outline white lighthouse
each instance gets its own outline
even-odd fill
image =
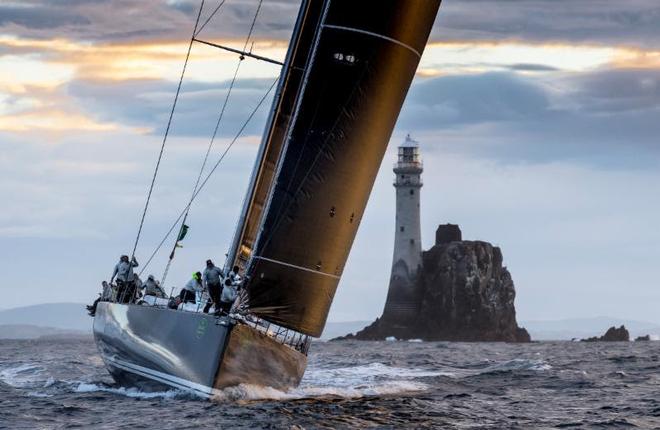
[[[384,314],[387,318],[402,321],[413,316],[417,310],[417,302],[414,287],[414,281],[422,262],[420,215],[420,193],[422,185],[421,177],[423,166],[419,151],[419,143],[408,135],[402,145],[398,147],[398,159],[394,166],[396,198],[395,237],[391,275],[389,289]]]

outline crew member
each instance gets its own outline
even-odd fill
[[[232,284],[237,285],[239,285],[242,279],[240,275],[239,274],[239,267],[235,265],[232,270],[228,275],[228,277],[232,282]]]
[[[149,275],[147,280],[144,285],[145,291],[145,296],[147,295],[154,296],[160,298],[164,298],[167,296],[160,286],[158,281],[155,279],[154,275]]]
[[[203,290],[202,281],[202,274],[199,272],[194,272],[192,279],[188,281],[181,291],[179,295],[180,301],[184,303],[196,303],[196,292],[200,292]]]
[[[233,283],[229,277],[225,281],[224,285],[220,299],[220,307],[223,313],[228,314],[237,296],[237,286]]]
[[[135,294],[135,275],[133,271],[133,268],[138,266],[138,263],[134,256],[130,263],[128,255],[122,255],[119,262],[115,266],[110,282],[111,285],[116,276],[117,284],[117,295],[119,303],[127,303],[131,302]]]
[[[113,287],[104,280],[102,283],[102,292],[99,296],[93,303],[92,305],[87,305],[86,307],[89,315],[94,317],[97,309],[98,303],[101,301],[112,301],[113,291]]]
[[[203,312],[207,314],[212,304],[213,304],[217,313],[220,309],[220,298],[222,291],[222,283],[224,275],[221,269],[215,266],[211,259],[206,261],[206,267],[203,273],[203,280],[210,296],[204,308]]]

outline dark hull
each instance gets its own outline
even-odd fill
[[[250,327],[226,317],[216,317],[206,314],[171,310],[154,307],[101,302],[98,306],[94,324],[94,336],[101,355],[110,373],[119,384],[151,391],[172,387],[191,391],[209,398],[225,387],[247,384],[270,386],[279,389],[287,389],[298,385],[306,367],[306,356]]]

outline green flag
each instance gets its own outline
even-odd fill
[[[189,226],[183,224],[180,230],[177,240],[177,242],[183,240],[188,232]]]

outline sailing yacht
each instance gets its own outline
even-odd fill
[[[301,5],[229,254],[226,267],[238,266],[247,278],[241,295],[228,316],[215,316],[198,312],[108,301],[98,303],[93,328],[96,343],[107,368],[119,384],[149,389],[172,387],[189,390],[208,397],[227,387],[253,383],[285,390],[298,385],[304,373],[311,339],[320,336],[391,134],[434,23],[440,0],[303,0]]]

